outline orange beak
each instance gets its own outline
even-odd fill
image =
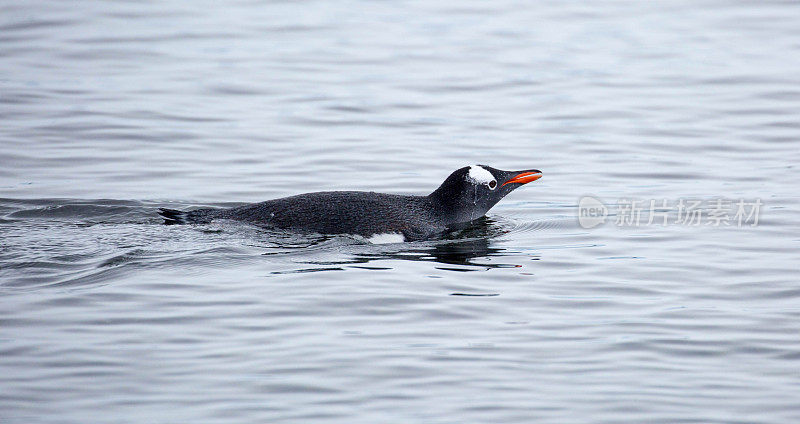
[[[515,176],[509,180],[502,184],[502,186],[511,183],[525,184],[530,182],[535,181],[542,177],[542,172],[524,172]]]

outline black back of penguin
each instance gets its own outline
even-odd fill
[[[371,192],[336,191],[311,193],[277,199],[220,211],[215,218],[240,220],[260,225],[284,229],[299,229],[324,234],[350,234],[368,237],[378,234],[401,233],[406,240],[416,240],[426,238],[445,229],[444,223],[433,214],[433,209],[427,197],[396,195]]]

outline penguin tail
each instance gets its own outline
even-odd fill
[[[163,208],[159,208],[158,213],[164,220],[164,224],[167,225],[184,224],[188,223],[188,213],[183,211],[173,209]]]
[[[189,224],[208,224],[215,218],[218,216],[220,209],[205,208],[188,211],[182,211],[174,209],[164,208],[159,208],[158,213],[164,220],[164,225]]]

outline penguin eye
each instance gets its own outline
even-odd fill
[[[493,190],[497,187],[497,183],[496,180],[492,180],[488,183],[488,187],[492,190]]]

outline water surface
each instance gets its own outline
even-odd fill
[[[329,422],[524,423],[621,422],[784,423],[800,421],[800,283],[797,277],[800,133],[800,6],[794,2],[703,1],[578,3],[568,2],[226,2],[4,2],[0,10],[0,421],[9,423],[124,422]],[[284,234],[224,222],[203,226],[163,226],[156,208],[223,207],[312,191],[348,189],[427,195],[453,170],[477,162],[505,169],[541,168],[545,177],[507,196],[480,225],[440,240],[375,246],[351,238]],[[758,226],[676,224],[614,225],[626,200],[700,200],[705,217],[719,199],[761,201]],[[606,224],[586,230],[576,220],[579,200],[589,194],[610,208]]]

